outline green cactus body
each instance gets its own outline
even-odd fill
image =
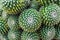
[[[24,0],[2,0],[1,2],[0,0],[2,7],[2,9],[8,13],[9,14],[16,14],[20,12],[26,7],[28,3]]]
[[[58,5],[54,4],[50,4],[49,6],[45,7],[44,7],[41,9],[40,10],[41,16],[42,14],[43,24],[49,25],[47,26],[51,26],[59,23],[60,19],[60,7]]]
[[[55,28],[56,34],[54,39],[59,40],[60,40],[60,22],[59,24],[55,26]]]
[[[36,3],[37,1],[40,5],[44,5],[45,6],[51,4],[49,3],[54,3],[60,5],[60,0],[36,0]]]
[[[53,39],[53,38],[55,35],[55,28],[51,26],[42,26],[40,29],[40,33],[39,34],[42,39],[43,40],[49,40]]]
[[[35,0],[38,4],[42,6],[43,5],[44,6],[48,5],[53,2],[55,1],[49,0]]]
[[[19,30],[9,30],[8,35],[8,39],[11,40],[20,40],[21,38],[21,34]]]
[[[19,28],[18,25],[18,16],[16,15],[10,15],[7,22],[10,29],[14,29],[14,30]]]
[[[0,33],[4,35],[5,34],[9,31],[7,30],[9,29],[6,21],[1,18],[3,17],[0,17]]]
[[[37,33],[33,32],[34,33],[30,32],[22,32],[21,36],[21,40],[39,40],[39,37]]]
[[[19,24],[21,28],[25,31],[30,32],[34,32],[35,31],[40,27],[41,23],[41,17],[39,13],[39,12],[34,9],[30,8],[32,9],[28,9],[24,11],[23,11],[19,17]]]
[[[7,40],[9,39],[5,36],[3,36],[0,32],[0,40]]]

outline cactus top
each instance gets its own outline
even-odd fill
[[[39,12],[34,9],[29,9],[24,11],[23,11],[19,17],[19,24],[24,31],[32,32],[36,30],[40,27],[41,23],[41,17],[39,13]]]

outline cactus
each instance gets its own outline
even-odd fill
[[[39,33],[39,34],[42,40],[50,40],[54,38],[55,34],[55,30],[54,26],[46,26],[44,25],[40,28]]]
[[[19,24],[21,28],[25,31],[30,32],[34,32],[35,31],[40,27],[41,23],[42,19],[41,21],[41,16],[38,11],[35,11],[37,10],[30,8],[32,9],[28,9],[22,12],[19,17]]]
[[[8,39],[11,40],[20,40],[21,38],[21,34],[19,30],[9,30],[8,35]]]
[[[9,15],[8,21],[7,21],[9,28],[14,30],[19,28],[18,21],[18,16],[16,15]]]
[[[22,32],[21,36],[21,40],[39,40],[40,39],[37,33],[35,32]]]
[[[43,7],[44,8],[40,9],[40,13],[42,16],[43,22],[45,25],[52,26],[59,23],[60,19],[60,7],[58,5],[54,4],[50,4],[49,6]]]

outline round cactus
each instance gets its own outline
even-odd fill
[[[7,30],[9,29],[6,21],[1,18],[3,17],[0,17],[0,33],[4,35],[5,34],[9,31]]]
[[[9,30],[8,35],[8,39],[11,40],[20,40],[21,38],[21,34],[19,30]]]
[[[39,34],[42,40],[49,40],[53,39],[53,38],[55,35],[55,28],[52,26],[42,26],[39,31]]]
[[[18,25],[18,16],[16,15],[9,15],[8,21],[7,22],[10,29],[14,29],[14,30],[19,28]]]
[[[49,5],[50,3],[52,3],[52,1],[51,0],[35,0],[41,6],[43,5],[43,6]],[[55,2],[53,1],[53,2]]]
[[[26,10],[21,13],[19,17],[19,24],[21,28],[25,31],[30,32],[34,32],[35,31],[40,27],[41,23],[41,16],[37,10],[36,12],[36,10],[31,8],[31,9]]]
[[[39,40],[40,39],[37,33],[33,32],[34,33],[30,32],[23,32],[21,35],[21,40]]]
[[[59,23],[60,19],[60,7],[58,5],[54,4],[50,4],[49,6],[44,7],[41,9],[40,10],[40,14],[42,15],[43,23],[50,26],[54,25]]]
[[[2,9],[8,13],[9,14],[16,14],[20,12],[27,6],[28,2],[25,0],[2,0],[1,2],[0,0],[2,7]]]

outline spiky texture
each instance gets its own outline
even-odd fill
[[[55,28],[52,26],[42,26],[40,29],[40,33],[39,34],[42,39],[43,40],[49,40],[53,39],[53,38],[55,35]]]
[[[8,33],[8,39],[11,40],[20,40],[21,38],[21,34],[19,30],[10,30]]]
[[[7,40],[9,39],[5,36],[3,36],[0,32],[0,40]]]
[[[52,1],[51,0],[35,0],[41,6],[43,5],[43,6],[49,5],[50,3],[52,3]],[[55,2],[53,1],[53,2]]]
[[[43,23],[44,24],[50,26],[54,25],[59,23],[60,19],[60,7],[58,5],[54,4],[50,4],[49,6],[44,7],[41,9],[40,10],[40,14],[42,15]]]
[[[16,15],[9,15],[8,21],[7,22],[10,29],[14,29],[14,30],[19,28],[18,23],[18,16]]]
[[[35,31],[40,27],[41,23],[41,17],[39,13],[39,12],[34,9],[30,8],[32,9],[28,9],[22,12],[19,17],[19,24],[21,28],[25,31],[30,32],[34,32]]]
[[[45,6],[51,4],[49,3],[54,3],[60,5],[60,0],[36,0],[36,2],[37,2],[41,5]]]
[[[0,33],[4,35],[5,34],[8,32],[8,26],[6,20],[3,20],[1,16],[0,19]]]
[[[21,35],[21,40],[39,40],[39,37],[37,33],[33,32],[34,33],[30,32],[23,32]]]
[[[56,32],[55,31],[56,34],[54,39],[59,40],[60,40],[60,22],[59,24],[55,26],[55,30]]]
[[[0,0],[2,7],[2,9],[8,13],[9,14],[16,14],[20,12],[26,7],[28,3],[27,4],[26,0],[2,0],[1,2]]]

